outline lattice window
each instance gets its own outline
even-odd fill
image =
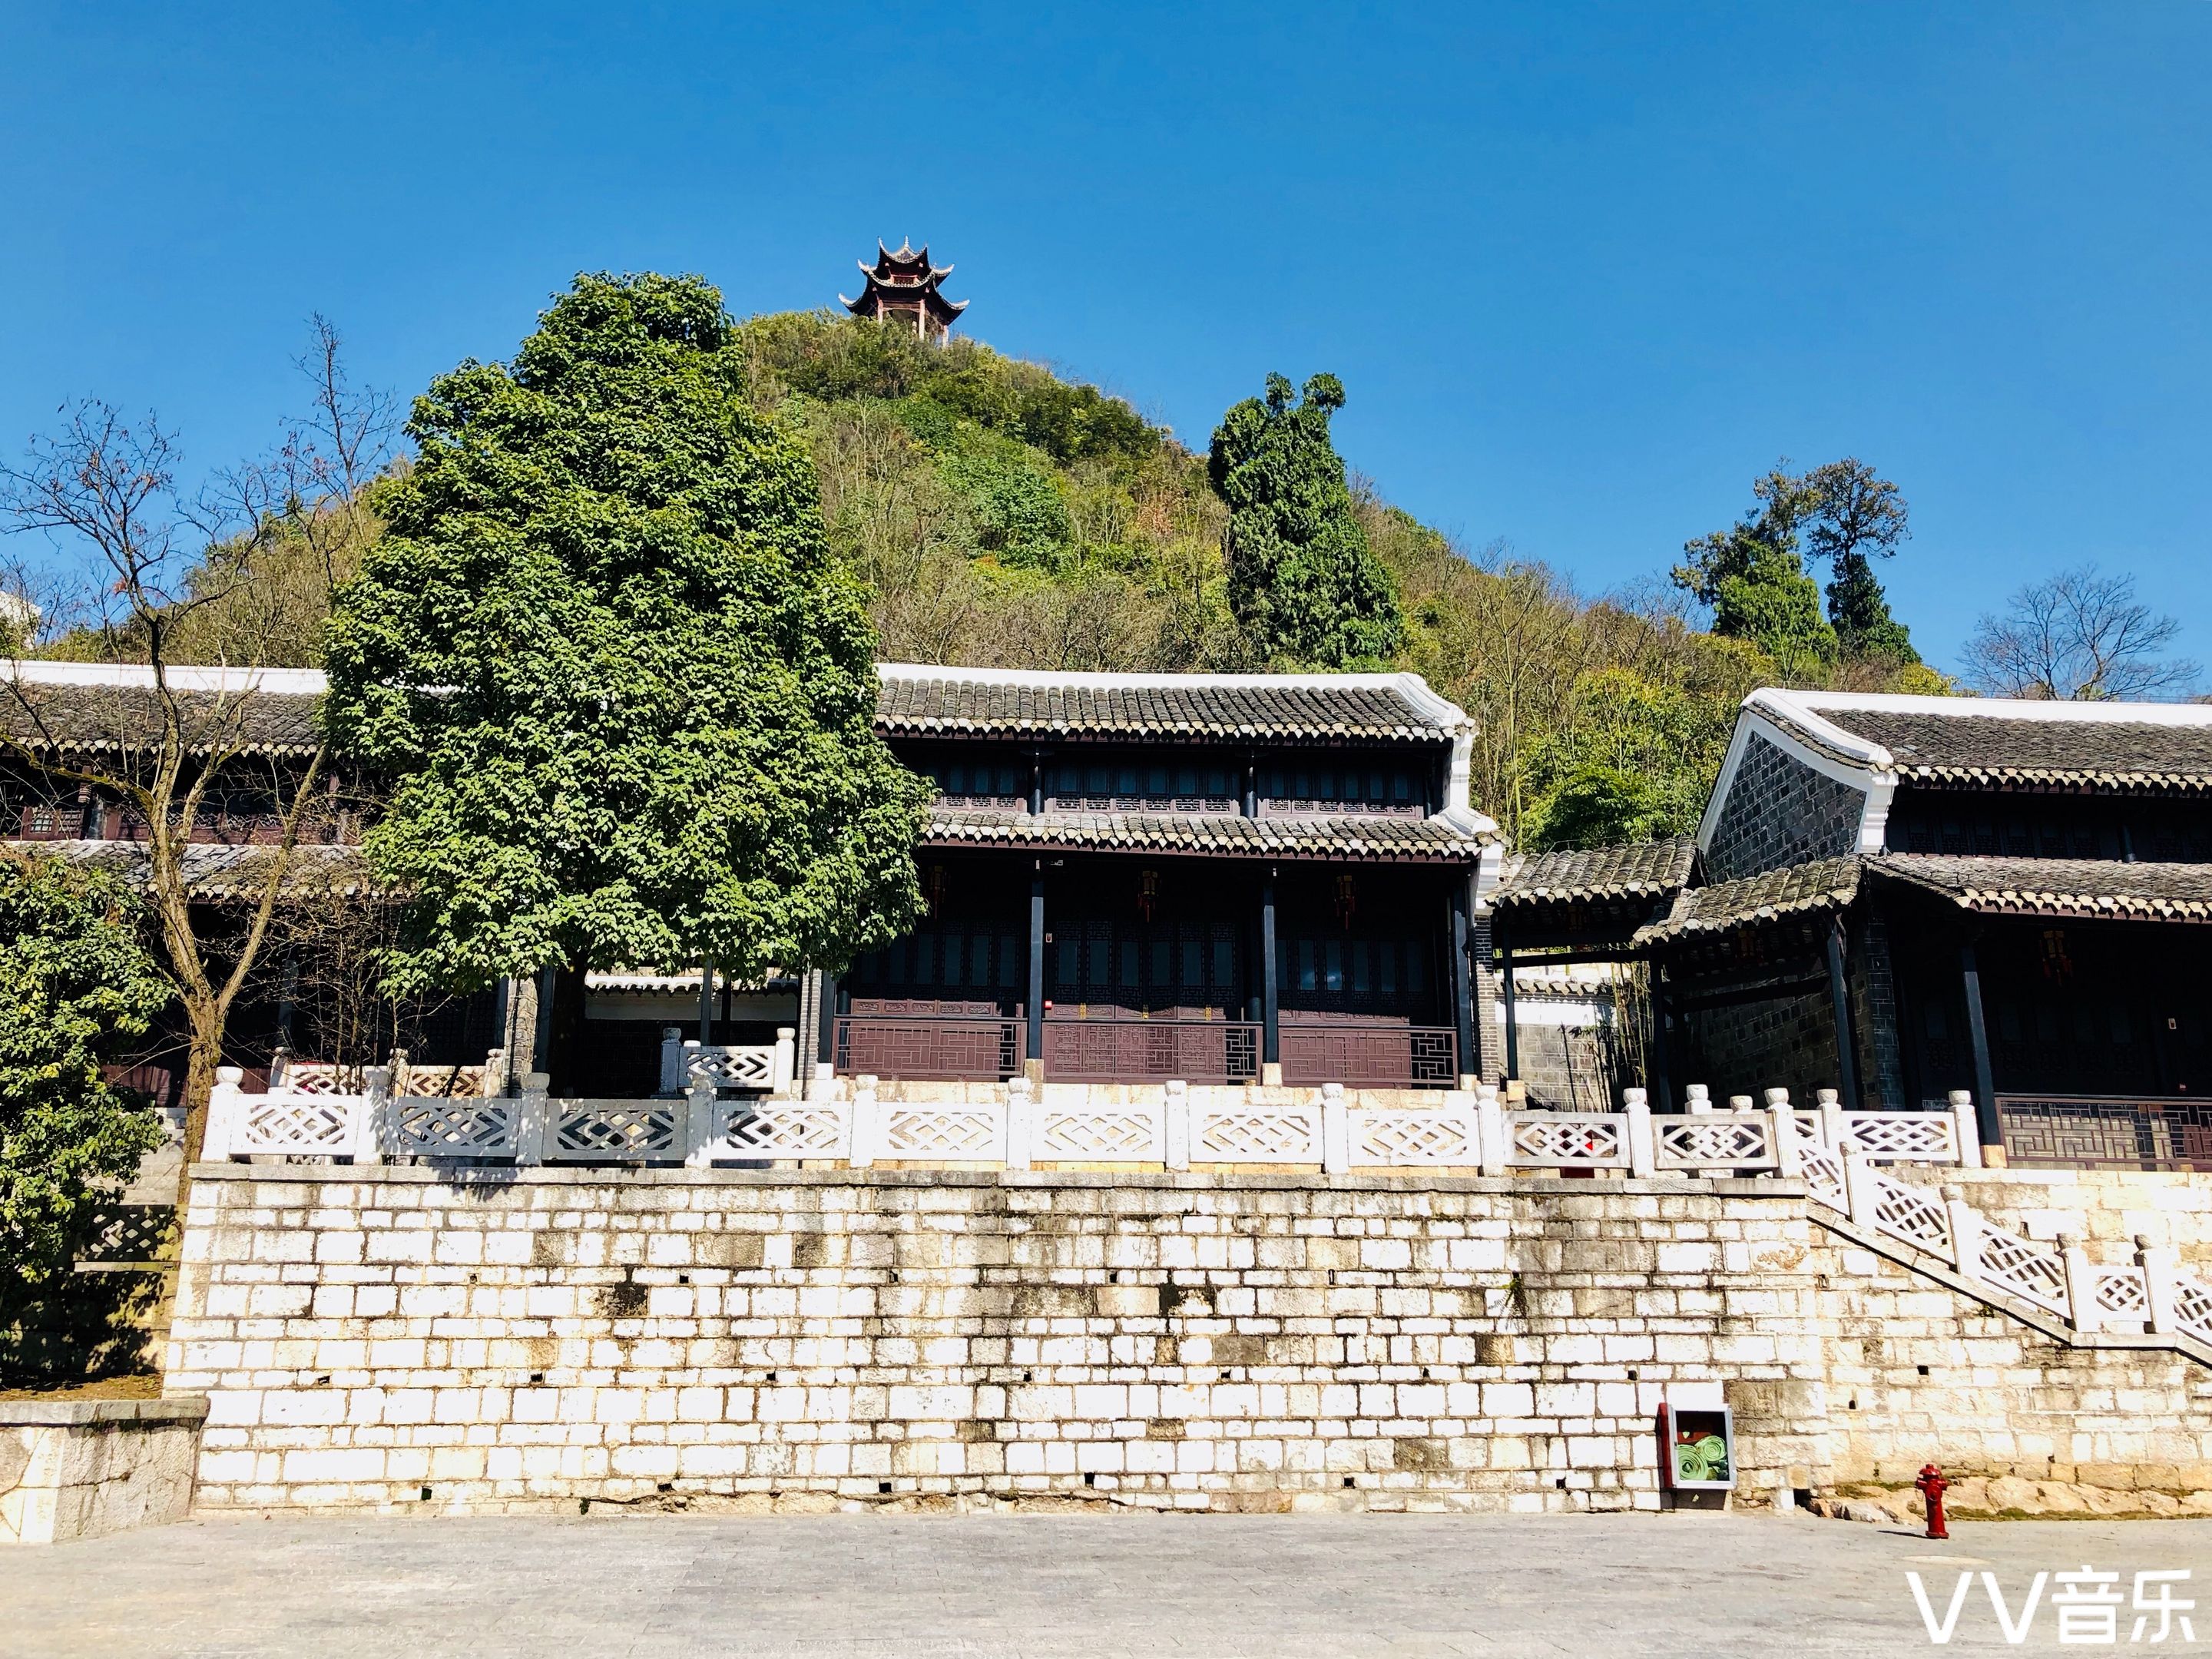
[[[2102,1267],[2094,1269],[2094,1304],[2098,1313],[2109,1317],[2147,1321],[2149,1317],[2149,1302],[2145,1274],[2141,1267]]]
[[[773,1086],[773,1048],[766,1046],[720,1046],[693,1050],[687,1065],[688,1077],[695,1083],[704,1082],[720,1089],[723,1087],[767,1090]]]
[[[1449,1165],[1473,1166],[1480,1163],[1480,1135],[1476,1120],[1467,1114],[1409,1111],[1382,1111],[1357,1114],[1352,1124],[1355,1164],[1387,1166]]]
[[[2212,1287],[2191,1276],[2182,1275],[2177,1278],[2173,1299],[2173,1312],[2176,1323],[2183,1331],[2203,1340],[2212,1340]]]
[[[884,1117],[882,1155],[887,1158],[938,1158],[968,1160],[988,1160],[1000,1156],[1000,1117],[995,1111],[946,1108],[907,1107],[887,1109]]]
[[[2066,1285],[2063,1255],[2058,1248],[1984,1228],[1975,1251],[1981,1277],[1993,1285],[2006,1289],[2051,1310],[2062,1313],[2067,1310]]]
[[[681,1157],[687,1108],[684,1102],[564,1101],[556,1103],[555,1135],[550,1157],[564,1160],[665,1158]]]
[[[1626,1163],[1624,1121],[1605,1117],[1543,1114],[1516,1114],[1509,1117],[1509,1137],[1518,1162],[1551,1167],[1620,1167]]]
[[[1875,1223],[1877,1229],[1940,1256],[1950,1257],[1953,1254],[1949,1215],[1945,1203],[1925,1190],[1869,1170],[1869,1176],[1875,1191]]]
[[[519,1102],[498,1099],[406,1097],[395,1101],[392,1107],[398,1152],[419,1156],[499,1156],[511,1154],[515,1149]]]
[[[1157,1115],[1139,1109],[1119,1110],[1107,1109],[1081,1112],[1050,1112],[1042,1117],[1033,1155],[1049,1159],[1152,1160],[1160,1156],[1161,1120]]]
[[[1192,1158],[1203,1162],[1294,1162],[1319,1164],[1322,1155],[1320,1115],[1315,1111],[1252,1109],[1200,1113],[1193,1134]]]
[[[1770,1164],[1773,1159],[1770,1137],[1771,1121],[1764,1117],[1698,1116],[1658,1122],[1657,1163],[1666,1168],[1737,1167]]]
[[[1799,1156],[1802,1172],[1811,1197],[1838,1211],[1848,1211],[1848,1196],[1842,1155],[1815,1141],[1800,1139]]]
[[[354,1111],[366,1104],[359,1097],[332,1095],[276,1093],[248,1097],[238,1139],[240,1151],[343,1155],[352,1150]]]
[[[798,1158],[826,1158],[842,1155],[846,1146],[843,1109],[832,1103],[733,1107],[724,1115],[718,1155],[728,1157]]]
[[[1955,1121],[1947,1114],[1901,1112],[1846,1112],[1844,1133],[1847,1145],[1863,1150],[1871,1159],[1956,1163],[1959,1157]]]

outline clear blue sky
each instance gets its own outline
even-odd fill
[[[1273,371],[1338,373],[1349,390],[1340,446],[1392,499],[1476,545],[1500,537],[1596,590],[1664,569],[1685,538],[1728,521],[1765,465],[1859,454],[1904,487],[1917,533],[1887,575],[1897,608],[1935,659],[1948,660],[1976,615],[2021,581],[2087,557],[2135,572],[2212,662],[2212,4],[1392,6],[563,5],[29,5],[0,10],[0,440],[12,451],[76,393],[157,408],[204,464],[254,450],[301,400],[288,364],[316,309],[346,332],[356,374],[410,394],[458,358],[508,354],[549,293],[581,268],[702,270],[740,313],[829,303],[878,235],[929,241],[980,338],[1102,383],[1201,446],[1219,411]]]

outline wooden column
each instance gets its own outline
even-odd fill
[[[702,974],[698,1011],[698,1041],[702,1049],[712,1043],[714,1018],[714,969],[712,962],[702,963]]]
[[[1663,966],[1656,956],[1650,963],[1649,975],[1652,1025],[1652,1050],[1650,1057],[1650,1103],[1655,1109],[1665,1113],[1677,1110],[1670,1078],[1667,996]]]
[[[2002,1147],[2002,1131],[1996,1103],[1993,1072],[1987,1036],[1985,1018],[1975,944],[1970,938],[1960,945],[1960,956],[1964,999],[1973,1064],[1976,1108],[1984,1148]]]
[[[1458,1076],[1468,1075],[1479,1069],[1479,1055],[1474,1053],[1468,886],[1467,879],[1455,874],[1451,879],[1449,933],[1451,949],[1451,981],[1457,1050],[1455,1084]]]
[[[1261,961],[1262,1009],[1262,1066],[1279,1067],[1280,1054],[1276,902],[1274,882],[1271,877],[1261,884],[1260,941]]]
[[[1044,883],[1041,860],[1034,871],[1030,896],[1030,939],[1026,1006],[1026,1057],[1033,1067],[1032,1080],[1041,1080],[1043,1055],[1043,994],[1045,957],[1045,911]]]
[[[1503,1083],[1517,1076],[1519,1069],[1516,998],[1514,979],[1512,951],[1501,920],[1493,920],[1492,951],[1496,972],[1499,975],[1504,1030]]]
[[[1850,1009],[1844,951],[1844,918],[1839,914],[1833,918],[1826,941],[1826,969],[1831,996],[1832,1021],[1838,1059],[1838,1088],[1842,1102],[1848,1109],[1860,1109],[1864,1104],[1858,1090],[1855,1029]]]

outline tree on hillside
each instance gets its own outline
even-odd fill
[[[748,398],[744,360],[718,291],[696,277],[583,276],[545,312],[510,366],[469,362],[434,381],[409,422],[420,458],[381,503],[390,528],[339,599],[331,625],[327,726],[337,742],[395,779],[389,811],[365,842],[374,864],[410,894],[409,946],[392,957],[390,988],[464,987],[557,965],[556,1061],[587,968],[715,963],[745,978],[782,966],[842,963],[906,931],[921,904],[911,853],[927,789],[873,735],[876,683],[863,590],[829,555],[815,472],[803,447]]]
[[[1870,561],[1893,556],[1909,534],[1907,507],[1896,486],[1854,458],[1847,457],[1796,476],[1778,466],[1754,483],[1755,505],[1735,525],[1686,544],[1686,560],[1672,573],[1676,584],[1713,611],[1715,633],[1755,641],[1792,678],[1823,678],[1839,659],[1876,659],[1898,665],[1918,663],[1906,629],[1893,617]],[[1832,565],[1826,621],[1820,613],[1818,586],[1805,569],[1804,551]]]
[[[382,463],[376,398],[350,390],[338,368],[336,335],[317,319],[315,347],[301,362],[314,388],[315,413],[286,436],[272,459],[227,474],[189,497],[179,490],[178,443],[150,419],[135,427],[97,400],[74,406],[57,435],[35,441],[22,464],[0,466],[0,525],[46,533],[73,556],[33,594],[35,566],[18,559],[7,573],[18,614],[37,617],[31,646],[36,653],[145,671],[143,684],[63,690],[11,663],[0,666],[0,749],[68,793],[118,806],[134,824],[149,899],[190,1035],[185,1077],[188,1151],[196,1155],[234,1007],[254,981],[281,900],[336,801],[326,785],[324,749],[311,737],[298,756],[273,754],[259,732],[260,669],[296,661],[302,615],[319,616],[319,599],[301,599],[304,564],[337,560],[366,533],[352,507]],[[187,853],[211,817],[251,801],[261,850],[228,869],[219,916],[205,903]],[[179,670],[221,664],[216,680]]]
[[[1382,661],[1399,649],[1404,625],[1391,580],[1369,547],[1329,434],[1330,417],[1346,399],[1335,376],[1317,374],[1307,382],[1297,406],[1287,379],[1270,374],[1264,400],[1249,399],[1231,408],[1213,435],[1209,459],[1209,478],[1230,510],[1227,545],[1230,603],[1238,621],[1264,657],[1331,669]]]
[[[1873,573],[1871,557],[1891,557],[1910,534],[1907,506],[1894,483],[1879,477],[1869,465],[1848,456],[1815,469],[1802,480],[1811,503],[1803,529],[1812,556],[1829,561],[1833,576],[1827,588],[1828,616],[1843,653],[1851,657],[1881,657],[1904,665],[1919,661],[1905,628],[1892,617],[1883,589]]]
[[[2183,696],[2192,691],[2202,671],[2193,660],[2162,656],[2179,631],[2177,619],[2154,611],[2136,598],[2133,576],[2102,574],[2093,563],[2022,587],[2011,597],[2003,612],[1984,614],[1964,650],[1968,678],[1978,689],[1994,696],[2081,701]]]
[[[0,854],[0,1261],[8,1265],[0,1309],[25,1282],[40,1286],[66,1273],[85,1212],[127,1180],[159,1136],[145,1103],[104,1081],[102,1068],[144,1034],[173,993],[141,942],[146,917],[138,899],[113,876],[13,850]]]
[[[1735,525],[1685,544],[1686,561],[1673,570],[1674,582],[1712,610],[1716,634],[1754,641],[1789,677],[1802,678],[1820,673],[1837,656],[1837,635],[1820,613],[1819,589],[1804,569],[1797,542],[1800,527],[1818,505],[1805,480],[1777,468],[1754,483],[1755,504]]]

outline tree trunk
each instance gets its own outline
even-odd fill
[[[189,1206],[192,1167],[201,1158],[204,1150],[210,1098],[221,1059],[227,1012],[213,1002],[203,1006],[196,999],[187,999],[186,1011],[191,1029],[185,1086],[185,1121],[176,1203],[179,1230]]]

